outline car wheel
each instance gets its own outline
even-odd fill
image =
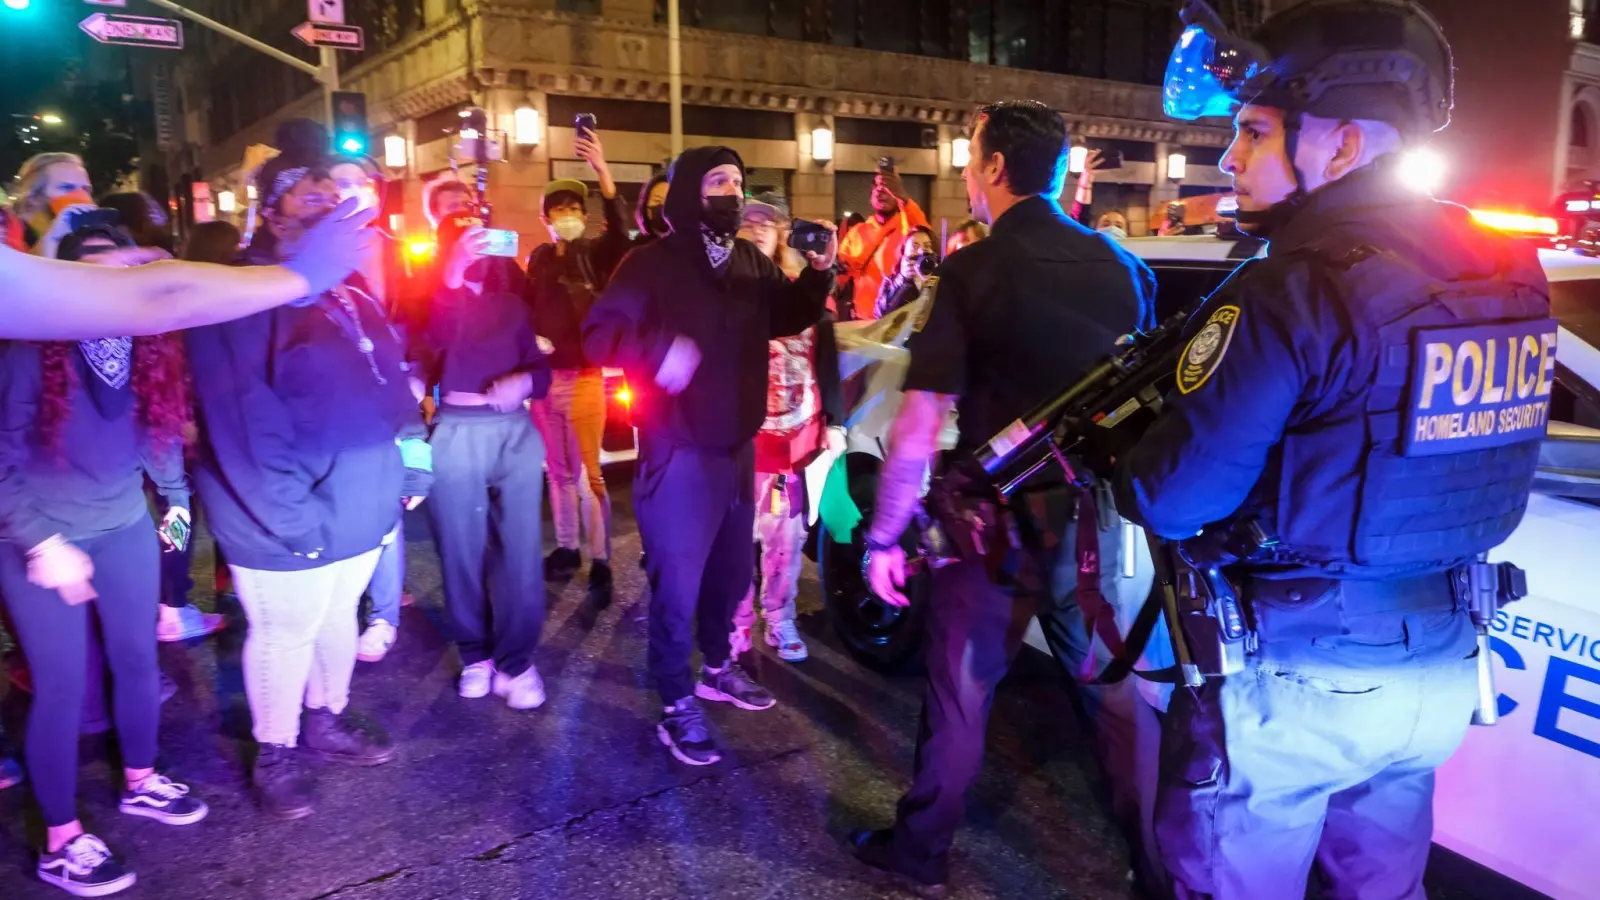
[[[865,550],[861,535],[871,519],[880,461],[868,454],[856,453],[845,457],[850,493],[863,517],[846,543],[838,543],[822,523],[818,523],[816,543],[818,576],[823,597],[833,628],[852,656],[872,669],[899,674],[914,672],[921,669],[924,647],[924,621],[931,591],[931,578],[924,569],[909,577],[904,590],[911,604],[903,609],[883,602],[869,589],[860,567]],[[915,545],[914,534],[909,530],[900,543],[909,550]]]

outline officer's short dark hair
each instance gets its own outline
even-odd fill
[[[974,120],[973,131],[977,133],[977,122],[984,123],[974,153],[987,157],[997,153],[1003,154],[1006,167],[1007,187],[1018,196],[1041,194],[1053,197],[1059,194],[1067,170],[1069,147],[1066,125],[1060,115],[1048,106],[1036,101],[1004,101],[979,107]]]

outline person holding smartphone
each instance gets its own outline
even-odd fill
[[[927,217],[918,204],[910,198],[892,158],[881,158],[871,195],[872,215],[843,235],[839,247],[839,257],[853,281],[853,318],[867,320],[874,318],[874,309],[883,281],[894,272],[895,261],[901,257],[901,245],[914,227],[929,227]]]
[[[204,819],[208,808],[184,786],[155,771],[160,704],[156,646],[160,546],[186,536],[190,498],[183,466],[183,443],[192,413],[181,346],[174,335],[145,338],[114,337],[76,342],[8,342],[0,345],[0,588],[31,671],[34,694],[24,750],[46,828],[46,845],[36,868],[40,880],[79,896],[100,896],[130,887],[136,878],[99,838],[86,832],[76,812],[77,741],[88,677],[89,605],[92,601],[115,689],[113,715],[124,762],[123,813],[179,826]],[[60,259],[103,264],[134,243],[120,228],[96,226],[66,234],[57,244]],[[167,502],[169,512],[159,526],[152,522],[143,489],[147,474]]]
[[[580,181],[556,180],[545,186],[541,217],[553,241],[535,248],[527,262],[526,298],[538,336],[550,342],[551,387],[547,396],[533,402],[531,411],[546,448],[551,507],[557,545],[544,562],[546,581],[569,581],[582,566],[581,549],[587,549],[590,561],[587,597],[581,609],[584,622],[591,625],[612,600],[610,499],[599,459],[606,420],[605,373],[582,352],[581,327],[585,315],[631,245],[622,203],[597,133],[586,129],[575,139],[575,154],[590,164],[598,181],[606,225],[600,236],[586,237],[588,187]]]
[[[541,507],[545,445],[530,419],[527,402],[545,397],[552,381],[548,362],[539,345],[530,310],[524,301],[525,277],[515,261],[515,232],[509,242],[470,213],[443,219],[438,232],[439,253],[444,262],[424,333],[413,345],[424,390],[437,390],[440,398],[431,444],[435,482],[427,508],[440,559],[448,635],[457,645],[463,669],[458,682],[458,695],[471,700],[497,694],[513,709],[528,711],[545,703],[545,687],[533,661],[545,620]]]

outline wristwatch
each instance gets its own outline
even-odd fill
[[[862,560],[861,568],[863,579],[868,581],[870,588],[869,570],[871,561],[874,553],[885,551],[898,546],[898,543],[882,543],[872,537],[869,529],[863,533],[862,540],[866,547]]]

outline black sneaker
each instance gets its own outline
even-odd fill
[[[705,667],[700,684],[696,688],[696,694],[701,698],[718,702],[730,703],[741,709],[756,711],[768,709],[776,704],[775,696],[753,681],[738,663],[730,660],[719,672]]]
[[[585,629],[591,629],[596,625],[599,615],[612,604],[613,596],[613,579],[609,564],[603,561],[593,561],[591,565],[587,596],[578,609],[579,620]]]
[[[658,737],[679,761],[689,765],[700,766],[710,765],[720,761],[722,757],[699,703],[692,697],[687,697],[665,709],[662,721],[658,725]]]
[[[252,779],[264,811],[276,818],[284,820],[300,819],[311,814],[314,808],[314,783],[294,748],[276,744],[262,744],[255,764]]]
[[[396,755],[395,747],[386,733],[376,725],[364,727],[355,723],[348,714],[335,714],[328,710],[308,709],[300,743],[316,756],[326,760],[361,766],[375,766],[390,762]]]
[[[36,872],[41,881],[59,888],[77,897],[100,897],[120,892],[134,885],[137,876],[125,867],[98,837],[85,832],[67,843],[57,852],[40,854]]]
[[[857,829],[852,831],[847,839],[853,856],[896,887],[913,893],[927,900],[944,900],[949,894],[948,885],[940,881],[929,881],[906,872],[895,864],[891,851],[891,831]]]
[[[124,789],[119,806],[122,813],[156,820],[168,825],[187,825],[201,821],[208,813],[208,805],[191,795],[188,785],[176,783],[161,774],[153,774],[134,788]]]
[[[545,577],[547,582],[569,582],[581,568],[582,562],[579,550],[567,548],[557,548],[548,555],[544,561]]]

